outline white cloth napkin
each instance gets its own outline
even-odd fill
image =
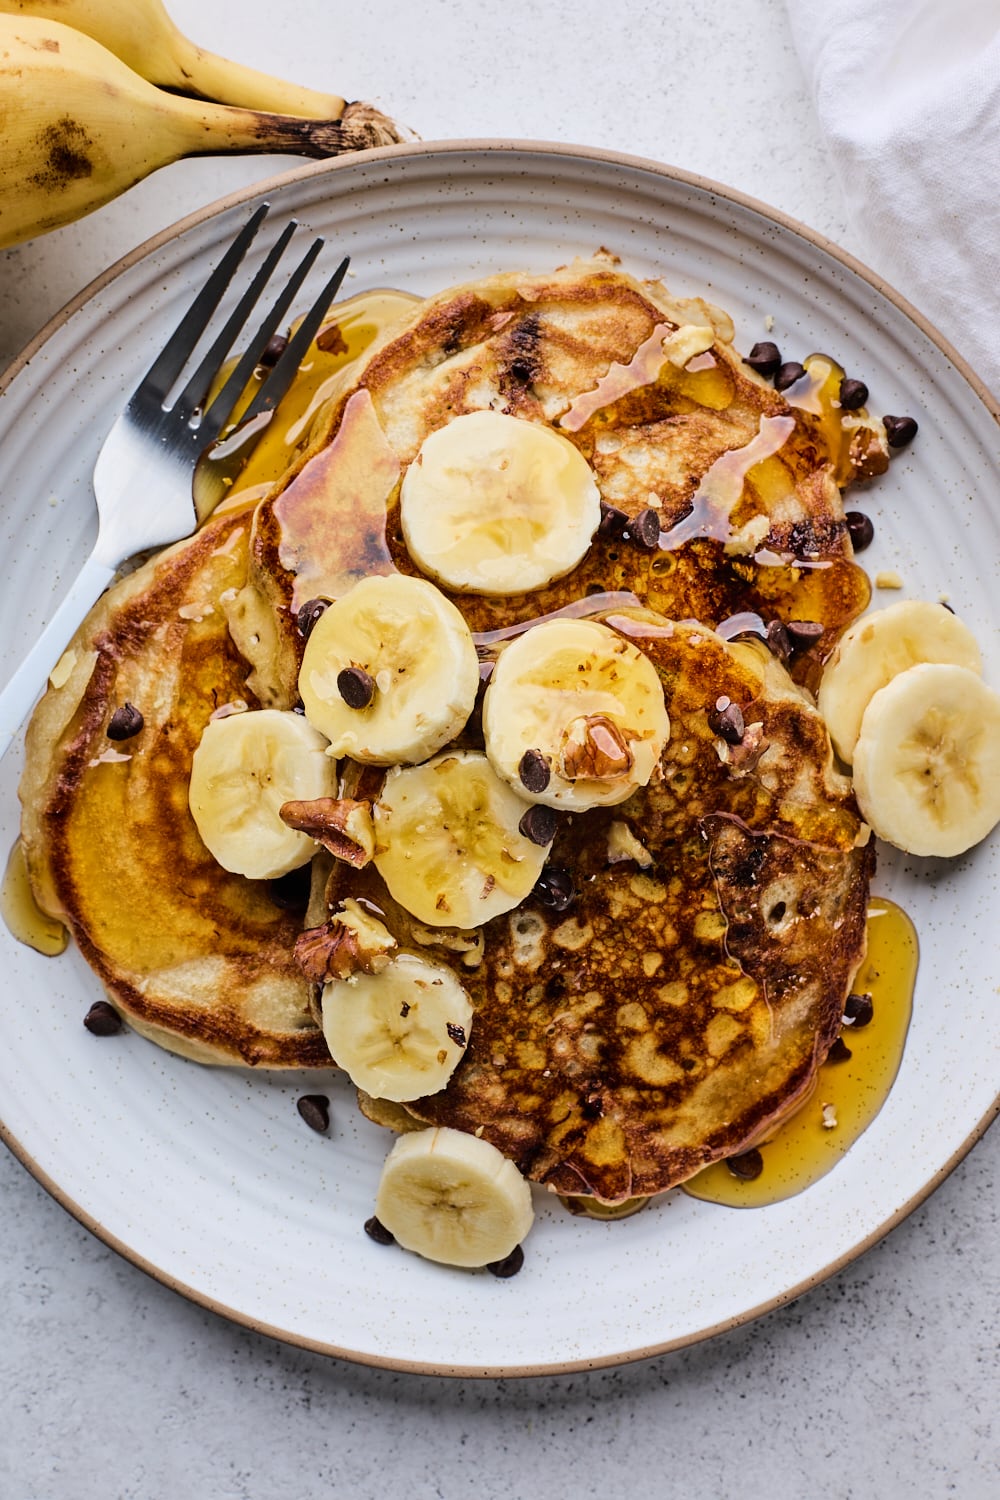
[[[833,6],[813,0],[787,0],[793,35],[854,228],[863,245],[862,258],[934,322],[996,394],[1000,394],[1000,7],[995,0],[838,0]]]

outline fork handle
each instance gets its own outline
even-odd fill
[[[0,693],[0,759],[5,754],[19,728],[44,686],[48,676],[88,611],[114,576],[114,569],[91,554],[39,638]]]

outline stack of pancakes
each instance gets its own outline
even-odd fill
[[[681,303],[600,259],[543,276],[501,275],[433,297],[360,360],[297,461],[262,502],[232,500],[192,538],[154,558],[109,591],[80,630],[31,723],[22,791],[24,845],[38,904],[66,923],[118,1009],[145,1036],[199,1061],[270,1067],[330,1066],[312,988],[293,960],[297,934],[351,895],[375,901],[398,942],[457,968],[476,1010],[468,1052],[443,1092],[407,1106],[414,1118],[485,1135],[534,1180],[610,1202],[666,1190],[711,1161],[744,1149],[802,1101],[839,1030],[844,1000],[864,951],[867,896],[874,859],[846,779],[835,770],[827,732],[805,689],[840,631],[867,603],[867,581],[852,559],[826,423],[789,402],[734,352],[729,318],[701,301]],[[623,805],[567,817],[548,861],[569,876],[575,900],[560,912],[540,894],[484,926],[474,964],[459,962],[448,932],[429,934],[392,901],[375,871],[325,859],[298,895],[222,871],[201,843],[186,802],[191,757],[209,717],[230,705],[295,707],[303,640],[296,617],[307,600],[335,597],[368,572],[416,572],[398,529],[399,480],[427,435],[460,414],[488,407],[553,427],[577,445],[597,476],[607,520],[573,573],[527,595],[451,595],[486,651],[513,628],[585,600],[648,654],[661,678],[672,729],[657,775]],[[693,325],[712,329],[710,348],[642,380],[636,355],[650,340]],[[725,699],[758,727],[751,754],[719,737],[712,711]],[[342,432],[344,410],[363,391],[377,419],[361,442]],[[127,700],[142,712],[143,729],[125,742],[106,737],[111,713]],[[797,655],[772,622],[818,622]],[[663,535],[650,546],[629,522],[653,509]]]

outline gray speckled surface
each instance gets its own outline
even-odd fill
[[[791,1306],[708,1343],[616,1371],[521,1381],[458,1382],[359,1368],[279,1345],[190,1305],[111,1253],[64,1213],[9,1155],[0,1154],[0,1388],[5,1398],[0,1500],[192,1495],[258,1500],[278,1494],[430,1497],[607,1494],[623,1489],[706,1497],[983,1497],[1000,1494],[998,1189],[1000,1136],[994,1129],[928,1202],[863,1258]],[[863,253],[844,220],[802,86],[780,0],[723,9],[710,0],[665,5],[623,0],[615,15],[594,0],[494,7],[440,0],[400,7],[376,0],[361,15],[341,5],[302,0],[278,31],[263,0],[244,0],[231,36],[223,1],[172,0],[171,12],[197,40],[260,66],[376,100],[427,138],[504,135],[582,142],[648,155],[732,183]],[[73,294],[121,253],[202,202],[287,164],[284,160],[197,161],[169,168],[89,220],[0,256],[0,357],[11,355]]]

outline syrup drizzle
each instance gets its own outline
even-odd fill
[[[22,843],[19,838],[11,849],[0,889],[0,915],[14,938],[46,956],[56,956],[65,950],[69,935],[67,929],[60,921],[45,914],[35,901],[30,882]]]

